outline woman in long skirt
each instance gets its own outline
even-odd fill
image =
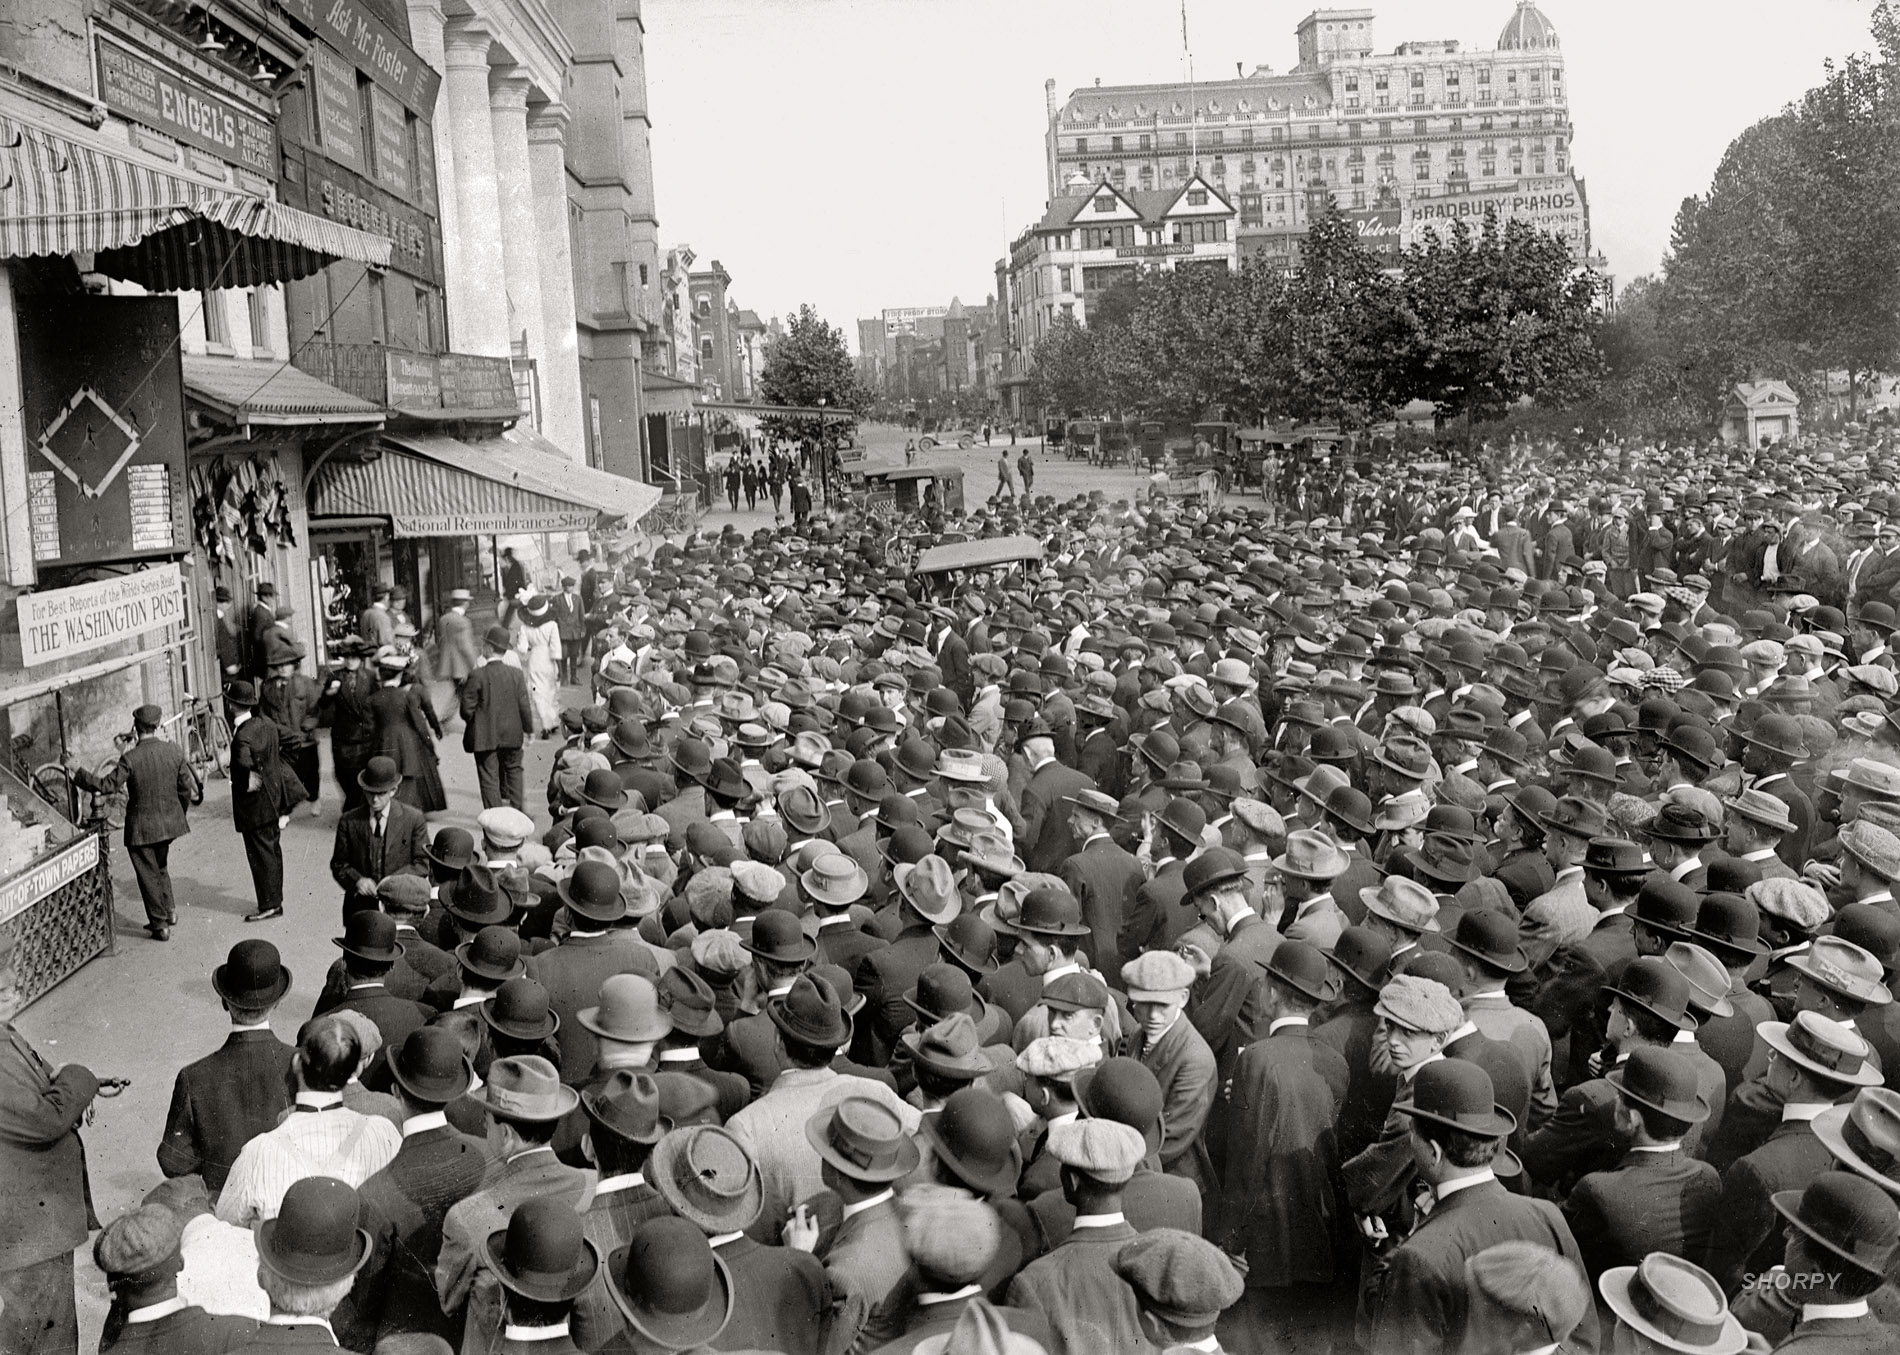
[[[559,690],[559,666],[563,651],[557,623],[553,618],[550,600],[545,595],[534,594],[523,605],[520,630],[515,649],[521,654],[537,721],[537,732],[543,736],[559,726],[560,716]]]

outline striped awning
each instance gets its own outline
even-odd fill
[[[306,277],[339,258],[387,268],[392,248],[388,238],[347,227],[287,205],[197,182],[17,119],[0,116],[0,258],[92,253],[97,271],[161,292],[251,287]]]

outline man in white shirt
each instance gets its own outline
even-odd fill
[[[239,1154],[218,1200],[217,1218],[245,1228],[276,1217],[288,1191],[298,1182],[313,1177],[332,1177],[353,1189],[388,1164],[401,1146],[401,1131],[385,1117],[359,1113],[343,1105],[343,1090],[357,1070],[362,1048],[353,1030],[342,1020],[324,1017],[309,1024],[291,1065],[298,1087],[290,1113],[276,1128],[250,1141]]]

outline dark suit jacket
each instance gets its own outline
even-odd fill
[[[186,813],[199,792],[198,782],[178,744],[154,737],[141,739],[120,757],[120,769],[108,781],[122,778],[127,794],[124,840],[127,846],[142,846],[175,840],[190,832]]]
[[[265,1324],[259,1326],[252,1338],[232,1348],[236,1355],[302,1355],[306,1353],[325,1352],[329,1355],[336,1355],[338,1346],[323,1328],[306,1324],[278,1326]]]
[[[1781,1121],[1761,1146],[1735,1162],[1724,1174],[1717,1216],[1721,1223],[1711,1240],[1706,1267],[1731,1296],[1739,1290],[1744,1274],[1765,1272],[1780,1262],[1782,1253],[1781,1215],[1772,1208],[1771,1198],[1777,1191],[1802,1189],[1818,1174],[1833,1167],[1833,1159],[1806,1121]]]
[[[94,1222],[83,1145],[76,1129],[98,1090],[98,1080],[84,1067],[70,1063],[56,1072],[8,1022],[0,1022],[0,1272],[23,1269],[72,1251],[84,1241]]]
[[[1138,885],[1125,912],[1117,953],[1132,957],[1147,949],[1171,947],[1176,939],[1199,920],[1195,910],[1184,905],[1184,862],[1174,860],[1161,867],[1150,880]]]
[[[1058,761],[1053,761],[1036,769],[1019,798],[1027,830],[1023,837],[1025,862],[1030,870],[1054,874],[1077,847],[1069,828],[1067,807],[1063,799],[1086,789],[1096,789],[1095,783],[1083,773]]]
[[[109,1351],[121,1355],[218,1355],[246,1345],[255,1339],[259,1324],[248,1317],[210,1314],[195,1305],[147,1322],[123,1325],[113,1332],[114,1323],[108,1318],[107,1329],[114,1339],[102,1337],[99,1350],[102,1355]]]
[[[268,1030],[233,1031],[218,1050],[182,1068],[177,1075],[164,1133],[157,1151],[159,1167],[168,1178],[199,1173],[214,1196],[222,1187],[240,1150],[253,1138],[273,1128],[290,1103],[287,1078],[294,1049]]]
[[[528,959],[527,974],[548,989],[550,1009],[560,1016],[561,1081],[576,1087],[593,1070],[598,1054],[598,1040],[578,1021],[578,1011],[598,1005],[601,984],[612,975],[631,972],[653,979],[658,977],[657,962],[633,932],[609,931],[599,936],[570,936],[557,945]]]
[[[231,737],[231,768],[233,823],[239,832],[263,827],[280,817],[295,801],[286,801],[282,782],[285,772],[281,758],[278,726],[268,719],[253,715],[236,726]]]
[[[339,1337],[354,1348],[368,1349],[384,1336],[402,1332],[434,1332],[456,1345],[462,1329],[441,1313],[434,1285],[434,1269],[441,1246],[443,1220],[451,1205],[479,1190],[490,1160],[485,1143],[445,1126],[406,1136],[394,1160],[364,1183],[359,1192],[361,1225],[370,1231],[375,1246],[368,1264],[359,1272],[349,1301],[350,1321],[336,1323]]]
[[[1217,1231],[1244,1246],[1250,1286],[1275,1288],[1293,1284],[1322,1284],[1332,1281],[1336,1211],[1333,1179],[1338,1163],[1334,1125],[1350,1079],[1346,1062],[1330,1044],[1315,1039],[1308,1026],[1292,1024],[1250,1044],[1240,1053],[1233,1072],[1225,1170]]]
[[[1162,1227],[1175,1228],[1201,1236],[1204,1224],[1203,1192],[1192,1182],[1176,1175],[1157,1171],[1145,1164],[1138,1166],[1123,1192],[1123,1213],[1135,1230],[1143,1232]],[[1068,1240],[1072,1233],[1076,1211],[1059,1188],[1042,1191],[1029,1202],[1028,1211],[1036,1230],[1039,1254],[1049,1252]]]
[[[1391,1252],[1375,1267],[1366,1298],[1369,1323],[1367,1355],[1449,1355],[1459,1349],[1466,1318],[1465,1261],[1498,1242],[1517,1240],[1536,1242],[1582,1265],[1577,1245],[1555,1204],[1512,1194],[1495,1181],[1459,1190],[1437,1205],[1406,1241]],[[1572,1338],[1579,1349],[1595,1348],[1598,1322],[1593,1307],[1588,1307]]]
[[[1120,935],[1127,907],[1138,887],[1145,882],[1137,859],[1104,835],[1093,840],[1063,862],[1059,874],[1081,906],[1083,922],[1090,928],[1086,946],[1091,965],[1115,987],[1121,987],[1121,964],[1126,957],[1119,951]]]
[[[1145,1034],[1138,1027],[1128,1042],[1128,1054],[1143,1063],[1156,1076],[1163,1097],[1162,1135],[1159,1156],[1163,1168],[1212,1188],[1214,1183],[1204,1131],[1219,1088],[1215,1057],[1196,1027],[1183,1016],[1152,1047],[1147,1044]]]
[[[613,1252],[629,1243],[635,1228],[648,1221],[670,1216],[672,1211],[658,1191],[644,1182],[595,1197],[582,1217],[583,1234],[596,1248],[602,1262],[591,1284],[575,1303],[571,1329],[577,1343],[586,1351],[600,1351],[610,1340],[623,1335],[627,1324],[607,1289],[605,1261]]]
[[[1791,1351],[1796,1355],[1883,1355],[1894,1348],[1894,1329],[1871,1314],[1848,1319],[1816,1319],[1797,1323],[1787,1339],[1775,1347],[1776,1355]]]
[[[904,999],[925,968],[939,960],[939,947],[930,924],[906,906],[903,913],[903,929],[890,944],[863,957],[854,978],[855,989],[867,999],[853,1051],[855,1058],[878,1065],[887,1064],[901,1034],[915,1024],[916,1014]]]
[[[1136,1235],[1136,1228],[1125,1222],[1108,1227],[1093,1227],[1071,1235],[1067,1242],[1024,1268],[1006,1293],[1011,1306],[1039,1311],[1052,1329],[1048,1355],[1088,1355],[1111,1351],[1139,1351],[1149,1347],[1142,1331],[1134,1292],[1112,1267],[1116,1252]]]
[[[1696,1033],[1697,1043],[1723,1070],[1727,1086],[1731,1093],[1745,1082],[1744,1072],[1751,1060],[1757,1040],[1756,1028],[1761,1022],[1776,1019],[1774,1011],[1767,999],[1750,990],[1738,977],[1732,982],[1727,995],[1734,1009],[1734,1015],[1724,1018],[1706,1018]]]
[[[1012,959],[978,981],[977,990],[985,1001],[1001,1007],[1009,1014],[1012,1027],[1041,999],[1041,984],[1039,978],[1028,973],[1019,960]]]
[[[505,748],[522,748],[527,732],[537,724],[524,673],[501,660],[490,660],[481,664],[467,680],[461,693],[460,708],[464,723],[463,748],[475,754]]]
[[[1607,1268],[1637,1264],[1653,1250],[1691,1259],[1707,1252],[1723,1184],[1714,1168],[1678,1149],[1667,1153],[1631,1150],[1614,1171],[1592,1173],[1581,1179],[1562,1205],[1592,1282]]]
[[[399,800],[390,804],[382,843],[376,843],[371,835],[372,821],[368,804],[361,804],[343,813],[338,821],[330,864],[331,875],[343,891],[343,914],[375,906],[375,895],[358,895],[356,885],[363,878],[374,882],[393,874],[429,875],[430,863],[427,853],[429,838],[427,822],[422,812]]]
[[[427,1023],[432,1012],[415,1001],[396,997],[380,981],[348,989],[330,1010],[353,1010],[369,1018],[383,1037],[383,1047],[365,1078],[375,1086],[378,1073],[411,1032]],[[313,1010],[313,1016],[325,1013]]]
[[[1392,1073],[1373,1070],[1370,1054],[1379,1018],[1373,1012],[1371,998],[1355,998],[1323,1012],[1324,1021],[1312,1027],[1315,1038],[1333,1046],[1344,1057],[1349,1069],[1348,1089],[1341,1106],[1337,1128],[1341,1161],[1350,1160],[1377,1139],[1394,1099],[1396,1080]]]
[[[766,1246],[742,1234],[734,1240],[720,1245],[715,1251],[731,1272],[734,1295],[732,1315],[718,1338],[722,1347],[734,1350],[773,1350],[789,1355],[817,1355],[822,1348],[826,1317],[834,1301],[823,1265],[810,1254],[780,1246]]]
[[[1186,1013],[1212,1049],[1223,1077],[1230,1071],[1240,1048],[1252,1037],[1266,964],[1283,939],[1273,927],[1256,915],[1241,918],[1213,960],[1209,976],[1197,984]]]

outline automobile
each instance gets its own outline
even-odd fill
[[[974,447],[977,434],[968,429],[940,429],[936,433],[924,434],[918,438],[918,447],[923,450],[929,450],[941,445],[954,445],[960,449],[967,450]]]

